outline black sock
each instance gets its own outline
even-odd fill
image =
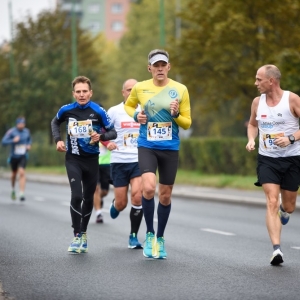
[[[137,206],[135,207],[131,207],[130,215],[131,227],[131,234],[134,233],[136,233],[137,234],[139,230],[143,215],[143,211],[142,206],[138,207]]]
[[[159,202],[157,210],[158,222],[157,237],[163,237],[164,235],[164,231],[167,224],[170,213],[171,208],[171,204],[165,206],[160,203]]]
[[[280,205],[280,209],[282,212],[286,212],[283,208],[281,203]]]
[[[273,245],[274,252],[275,251],[277,251],[275,250],[280,249],[280,244],[275,244],[277,245]]]
[[[142,203],[143,211],[147,229],[146,233],[150,232],[154,234],[153,220],[154,216],[155,203],[154,198],[147,200],[149,199],[145,199],[142,195]]]

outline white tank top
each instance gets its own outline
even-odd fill
[[[274,144],[274,140],[278,137],[283,136],[288,136],[294,134],[299,128],[299,119],[292,114],[290,110],[289,99],[289,91],[284,91],[283,95],[280,101],[276,106],[272,107],[268,106],[266,102],[266,94],[262,94],[260,98],[258,107],[256,120],[258,121],[259,135],[259,154],[266,156],[273,157],[284,157],[295,156],[300,155],[300,145],[298,140],[293,145],[289,144],[288,146],[283,148],[279,147]]]
[[[111,156],[110,163],[127,163],[138,162],[138,158],[137,141],[139,134],[140,124],[134,121],[134,119],[127,114],[124,108],[124,102],[110,108],[107,112],[112,122],[117,133],[117,138],[113,141],[118,145],[118,149],[111,151]],[[140,111],[140,107],[138,105],[137,111]]]

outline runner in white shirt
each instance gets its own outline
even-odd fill
[[[134,121],[134,119],[129,116],[124,109],[124,105],[130,93],[132,88],[137,82],[135,79],[129,79],[124,82],[122,92],[124,98],[123,102],[109,109],[108,114],[117,132],[117,138],[107,144],[107,148],[111,151],[111,178],[113,182],[115,199],[113,201],[110,208],[110,214],[113,219],[117,218],[120,212],[125,209],[128,203],[128,196],[129,184],[131,187],[130,191],[131,203],[131,209],[130,213],[131,229],[129,239],[128,248],[133,249],[142,249],[142,245],[139,242],[137,236],[139,230],[143,215],[141,200],[142,194],[142,186],[141,175],[138,162],[137,140],[139,133],[140,124]]]
[[[262,186],[265,194],[267,205],[266,222],[268,231],[273,247],[273,253],[270,262],[273,266],[283,263],[283,255],[280,244],[281,232],[281,227],[289,222],[290,215],[295,209],[296,202],[300,179],[300,146],[299,142],[300,136],[299,124],[300,110],[300,99],[297,94],[287,91],[282,90],[280,86],[281,73],[277,67],[273,65],[264,65],[257,71],[255,84],[262,96],[254,98],[252,103],[250,120],[248,126],[248,142],[245,149],[252,152],[255,148],[255,139],[259,132],[259,140],[258,161],[257,170],[258,180],[254,185]],[[283,202],[280,204],[280,197]]]

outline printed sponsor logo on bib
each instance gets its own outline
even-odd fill
[[[139,133],[127,133],[129,134],[124,134],[123,139],[123,145],[126,147],[131,147],[129,148],[136,147],[137,147],[137,138],[138,140]]]
[[[20,145],[16,145],[14,149],[14,154],[17,155],[24,155],[26,152],[26,145],[24,144]]]
[[[269,134],[265,133],[262,135],[263,139],[263,143],[264,147],[267,151],[274,151],[285,150],[285,148],[282,148],[274,144],[275,139],[281,137],[285,137],[284,132],[276,132],[278,133],[273,133]]]
[[[148,122],[147,125],[147,140],[150,141],[155,141],[172,140],[172,122]]]
[[[92,120],[86,120],[80,121],[74,120],[76,121],[70,120],[69,119],[68,126],[68,132],[70,136],[78,138],[85,138],[90,137],[93,131],[92,122]]]

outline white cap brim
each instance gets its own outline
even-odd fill
[[[167,63],[169,62],[168,57],[166,55],[162,54],[158,53],[160,54],[157,54],[150,58],[149,63],[152,65],[157,62],[159,61],[163,61]]]

